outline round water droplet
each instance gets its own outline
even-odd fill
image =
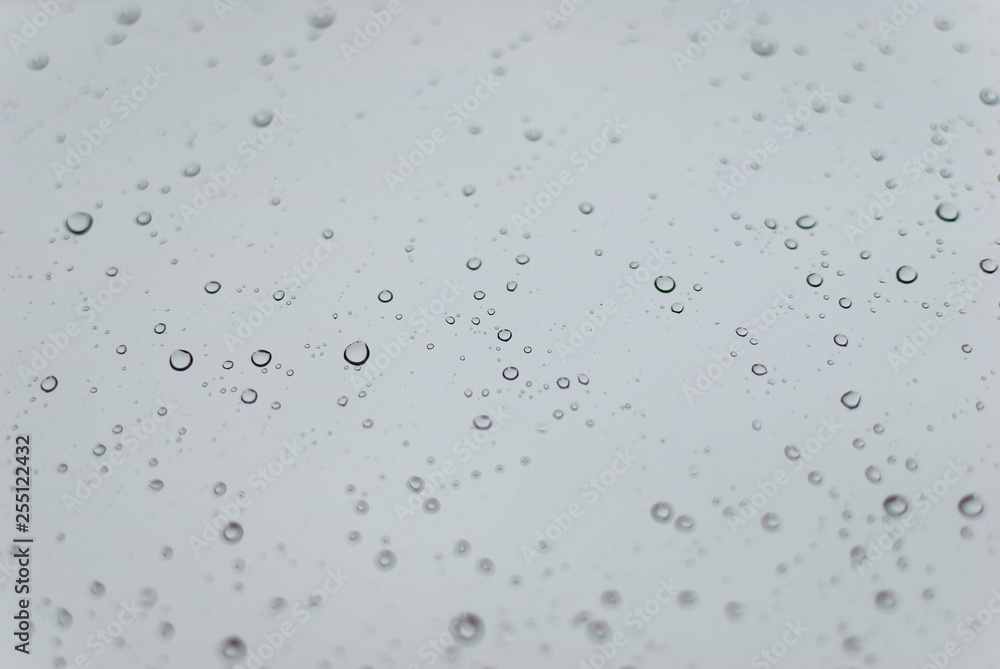
[[[58,382],[55,376],[48,376],[41,381],[40,387],[44,392],[49,393],[53,391],[57,386]]]
[[[264,128],[268,126],[273,120],[273,113],[268,110],[264,110],[253,115],[250,120],[255,127]]]
[[[793,239],[786,239],[784,243],[787,249],[792,250],[797,249],[797,242]]]
[[[882,479],[882,475],[879,469],[874,466],[870,466],[866,468],[865,473],[866,478],[872,483],[880,483]]]
[[[849,409],[855,409],[860,405],[861,395],[855,391],[849,391],[841,397],[842,404]]]
[[[472,258],[467,261],[467,268],[474,271],[479,269],[482,265],[482,261],[478,258]]]
[[[819,287],[823,281],[822,276],[817,273],[810,273],[806,278],[807,284],[812,287]]]
[[[529,263],[529,256],[524,254],[520,254],[514,259],[519,265],[523,265]]]
[[[982,271],[988,274],[992,274],[996,272],[998,268],[998,264],[996,260],[991,258],[982,259],[979,265]]]
[[[669,502],[656,502],[651,508],[650,512],[653,520],[659,523],[668,523],[673,515],[673,509]]]
[[[896,606],[897,602],[896,598],[893,592],[888,590],[882,590],[877,593],[875,597],[875,603],[877,608],[882,611],[887,612],[894,610]]]
[[[989,87],[984,87],[979,94],[979,98],[984,104],[992,106],[1000,103],[1000,96],[996,91]]]
[[[224,659],[228,661],[239,662],[247,655],[247,648],[245,643],[239,636],[231,636],[223,640],[220,647],[220,651]]]
[[[76,235],[80,235],[84,234],[90,230],[94,221],[90,214],[83,212],[76,212],[65,219],[65,227],[72,233]]]
[[[734,601],[730,601],[724,607],[724,611],[727,618],[734,622],[741,620],[745,613],[744,607],[741,603]]]
[[[218,292],[221,288],[221,284],[216,281],[211,281],[206,284],[204,288],[206,293],[210,294],[214,294]]]
[[[691,516],[685,515],[679,515],[675,522],[675,527],[678,531],[685,532],[689,532],[693,531],[695,524],[694,520]]]
[[[537,129],[527,129],[524,134],[525,138],[532,142],[538,141],[542,136],[542,132]]]
[[[324,8],[308,13],[306,19],[309,26],[320,30],[325,29],[334,23],[336,16],[335,12],[331,9],[327,8]]]
[[[816,226],[818,222],[813,216],[809,215],[804,215],[796,220],[796,224],[799,228],[808,230]]]
[[[258,396],[256,390],[248,388],[244,390],[241,394],[241,401],[246,404],[251,404],[256,401]]]
[[[185,177],[195,177],[200,173],[201,167],[198,163],[192,163],[185,167],[182,173]]]
[[[387,548],[384,548],[375,555],[375,566],[382,571],[388,571],[396,566],[396,554]]]
[[[257,367],[266,367],[272,359],[272,355],[268,350],[261,349],[254,352],[251,356],[251,363]]]
[[[140,225],[148,225],[151,221],[151,212],[142,212],[136,216],[136,223]]]
[[[492,419],[489,415],[483,414],[476,416],[473,420],[473,424],[476,429],[481,430],[488,430],[492,425]]]
[[[154,326],[154,332],[157,334],[162,334],[164,333],[166,329],[166,325],[162,323],[159,323]]]
[[[884,498],[883,506],[888,515],[895,517],[902,516],[908,509],[908,502],[902,495],[894,494]]]
[[[382,290],[378,295],[378,300],[383,303],[389,303],[393,298],[393,294],[388,290]]]
[[[141,15],[141,8],[136,4],[130,4],[120,8],[114,12],[114,20],[121,25],[126,26],[132,25],[138,21]]]
[[[464,557],[468,555],[471,551],[471,547],[470,543],[466,540],[463,539],[456,542],[453,549],[454,554],[459,557]]]
[[[752,370],[753,374],[760,376],[764,375],[768,372],[764,365],[757,363],[752,366]]]
[[[184,371],[191,367],[193,363],[193,356],[188,350],[179,349],[170,354],[169,363],[172,368],[177,371]]]
[[[503,370],[502,374],[503,378],[510,381],[514,380],[518,377],[519,373],[518,369],[513,366],[508,366]]]
[[[981,515],[984,510],[984,505],[980,498],[975,494],[968,494],[959,499],[958,507],[963,516],[970,518],[975,518]]]
[[[948,222],[952,222],[958,219],[960,214],[959,210],[953,204],[946,202],[940,203],[936,209],[936,215],[942,220]]]
[[[353,365],[358,366],[363,365],[368,359],[370,355],[370,350],[368,346],[364,341],[359,340],[350,344],[344,351],[344,357],[347,362]]]
[[[675,289],[676,285],[675,280],[668,276],[658,276],[654,281],[654,286],[656,290],[662,293],[669,293]]]
[[[751,48],[755,54],[766,57],[772,55],[778,50],[778,42],[775,40],[770,40],[758,37],[751,40]]]
[[[579,206],[579,211],[584,214],[588,215],[592,213],[594,209],[590,203],[581,203]]]
[[[452,618],[449,627],[452,636],[458,644],[468,647],[476,645],[483,638],[485,631],[485,627],[481,618],[475,614],[466,612],[459,614]]]
[[[779,516],[774,513],[770,512],[763,515],[761,519],[761,525],[766,531],[775,532],[780,529],[781,521]]]
[[[222,496],[227,490],[227,485],[223,482],[217,482],[213,488],[213,493],[217,496]]]
[[[26,61],[26,64],[29,69],[38,71],[43,69],[50,63],[49,55],[46,53],[38,53]]]
[[[897,280],[901,283],[906,284],[913,283],[917,278],[917,273],[915,269],[908,265],[904,265],[899,268],[896,273]]]
[[[848,337],[842,334],[836,334],[834,337],[834,343],[838,346],[842,347],[846,347],[848,343]]]
[[[228,524],[224,529],[222,533],[223,539],[228,543],[234,544],[239,542],[242,538],[244,534],[243,526],[239,523],[234,521]]]
[[[513,292],[515,291],[517,287],[517,283],[515,281],[511,281],[506,284],[506,287],[509,292]]]

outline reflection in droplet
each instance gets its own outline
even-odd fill
[[[666,276],[659,276],[654,281],[654,286],[656,290],[662,293],[669,293],[675,289],[676,284],[672,277]]]
[[[673,508],[668,502],[662,501],[656,503],[651,507],[650,512],[653,520],[659,523],[668,523],[673,514]]]
[[[767,57],[774,54],[778,48],[778,42],[776,41],[758,37],[751,40],[751,49],[758,55]]]
[[[243,526],[239,523],[234,521],[228,524],[223,530],[222,535],[223,539],[228,543],[234,544],[239,542],[242,538],[244,534]]]
[[[958,504],[959,511],[968,518],[975,518],[981,515],[984,510],[984,505],[981,499],[975,494],[969,494],[962,497]]]
[[[907,265],[904,265],[899,268],[896,273],[897,280],[901,283],[906,284],[913,283],[917,278],[917,273],[915,269]]]
[[[894,494],[886,497],[883,503],[883,506],[886,512],[891,516],[898,517],[904,514],[908,509],[908,502],[902,495]]]
[[[519,371],[516,367],[512,366],[508,366],[503,370],[502,375],[504,379],[511,381],[516,379],[519,375]]]
[[[452,636],[458,644],[465,646],[474,646],[483,638],[485,631],[485,627],[482,620],[478,615],[466,612],[456,615],[451,621],[449,627]]]
[[[254,389],[246,388],[241,394],[241,401],[246,404],[250,404],[254,403],[257,399],[258,395]]]
[[[952,204],[948,202],[941,202],[936,209],[936,214],[942,221],[951,222],[957,220],[960,214],[959,210]]]
[[[376,555],[375,562],[376,567],[382,571],[388,571],[394,568],[397,562],[396,556],[394,552],[388,549],[383,549]]]

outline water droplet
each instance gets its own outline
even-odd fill
[[[529,256],[528,256],[524,254],[519,254],[515,259],[518,264],[521,265],[527,264],[529,261]]]
[[[273,113],[267,109],[254,114],[251,118],[251,122],[255,127],[264,128],[271,124],[273,120]]]
[[[164,486],[164,482],[159,479],[153,479],[148,484],[150,489],[154,491],[158,491],[162,490]]]
[[[467,268],[474,271],[479,269],[482,265],[482,261],[478,258],[472,258],[467,261]]]
[[[669,502],[656,502],[651,508],[650,512],[653,520],[659,523],[668,523],[673,515],[673,509]]]
[[[842,334],[836,334],[834,337],[834,343],[838,346],[842,347],[846,347],[848,343],[848,337]]]
[[[861,395],[855,391],[849,391],[841,397],[842,404],[849,409],[855,409],[860,405]]]
[[[654,286],[656,290],[662,293],[669,293],[675,289],[676,285],[675,280],[668,276],[659,276],[654,281]]]
[[[898,517],[904,514],[908,509],[908,502],[902,495],[894,494],[884,498],[883,506],[886,512],[891,516]]]
[[[752,370],[753,374],[760,376],[764,375],[768,372],[764,365],[757,363],[752,366]]]
[[[170,354],[169,363],[172,368],[177,371],[184,371],[191,367],[193,363],[193,356],[188,350],[179,349]]]
[[[261,349],[254,352],[251,356],[251,363],[257,367],[266,367],[272,359],[272,355],[268,350]]]
[[[958,219],[960,214],[959,210],[953,204],[946,202],[940,203],[936,209],[936,215],[942,220],[948,222],[952,222]]]
[[[513,292],[515,291],[517,287],[517,283],[515,281],[511,281],[506,284],[506,287],[509,292]]]
[[[611,628],[609,624],[602,620],[593,620],[588,623],[585,629],[585,633],[590,641],[596,645],[608,639],[611,635]]]
[[[356,366],[361,366],[367,361],[370,355],[370,349],[364,341],[358,340],[349,345],[344,352],[344,357],[347,362]]]
[[[38,53],[27,60],[26,63],[29,69],[38,71],[44,69],[49,63],[49,57],[47,53]]]
[[[454,554],[459,557],[464,557],[468,555],[471,551],[471,547],[470,543],[466,540],[463,539],[456,542],[453,549]]]
[[[766,531],[775,532],[780,529],[781,521],[779,516],[774,513],[770,512],[763,515],[761,519],[761,525]]]
[[[866,468],[865,473],[866,478],[872,483],[876,484],[881,482],[882,478],[882,474],[878,468],[874,466],[870,466]]]
[[[807,284],[812,287],[818,287],[822,284],[823,280],[821,276],[817,273],[810,273],[806,278]]]
[[[770,40],[758,37],[751,40],[751,48],[755,54],[766,57],[772,55],[778,50],[778,42],[774,40]]]
[[[482,430],[488,430],[492,425],[492,419],[489,415],[483,414],[476,416],[473,420],[473,424],[475,429]]]
[[[53,391],[57,386],[58,382],[55,376],[49,376],[42,380],[40,387],[44,392],[49,393]]]
[[[588,215],[592,213],[594,209],[592,205],[586,202],[579,205],[579,211],[584,214]]]
[[[393,298],[393,294],[388,290],[382,290],[378,295],[378,300],[383,303],[389,303]]]
[[[984,510],[984,505],[980,498],[975,494],[967,494],[961,498],[958,504],[959,511],[967,518],[975,518],[981,515]]]
[[[735,601],[730,601],[724,607],[724,611],[727,618],[734,622],[739,621],[744,616],[745,612],[744,606],[740,603]]]
[[[76,212],[65,219],[65,227],[72,233],[76,235],[83,235],[91,229],[94,220],[90,214],[83,212]]]
[[[211,281],[206,284],[204,288],[206,293],[210,294],[214,294],[218,292],[221,288],[221,284],[216,281]]]
[[[988,274],[992,274],[996,272],[998,268],[998,264],[996,260],[991,258],[982,259],[979,265],[982,271]]]
[[[166,325],[162,323],[159,323],[154,326],[154,332],[157,334],[161,334],[165,333],[166,327]]]
[[[535,129],[527,129],[524,134],[525,138],[532,142],[538,141],[542,136],[542,131]]]
[[[807,230],[813,228],[819,222],[813,216],[809,215],[804,215],[796,220],[796,224],[799,228]]]
[[[786,239],[784,243],[787,249],[792,250],[797,249],[797,242],[793,239]]]
[[[480,559],[477,563],[477,571],[482,574],[487,576],[492,575],[495,571],[495,563],[490,559],[485,557]]]
[[[136,223],[140,225],[148,225],[151,221],[151,212],[142,212],[137,215],[136,219]]]
[[[239,637],[235,636],[231,636],[222,641],[220,649],[222,656],[227,660],[238,662],[242,660],[246,655],[247,651],[246,643]]]
[[[979,93],[979,98],[984,104],[992,106],[1000,103],[1000,96],[994,89],[985,86]]]
[[[227,490],[227,485],[223,482],[217,482],[213,488],[213,493],[217,496],[222,496]]]
[[[877,608],[882,611],[887,612],[891,611],[896,608],[897,601],[893,592],[888,590],[882,590],[877,593],[875,597],[875,603]]]
[[[679,515],[675,522],[675,527],[678,531],[685,532],[689,532],[693,531],[695,523],[693,517],[686,515]]]
[[[510,381],[514,380],[518,377],[519,373],[518,369],[513,366],[508,366],[503,370],[502,374],[503,378]]]
[[[256,390],[248,388],[244,390],[241,394],[241,401],[246,404],[251,404],[256,401],[258,396]]]
[[[201,167],[198,163],[192,163],[185,167],[182,173],[183,176],[191,178],[196,176],[200,173]]]
[[[327,8],[322,8],[308,14],[306,18],[308,25],[314,28],[322,30],[327,28],[334,23],[336,16],[335,12],[331,9]]]
[[[114,16],[115,21],[121,25],[126,26],[132,25],[138,21],[141,15],[141,8],[136,4],[130,4],[115,11]]]
[[[240,523],[233,521],[228,524],[223,530],[222,535],[225,541],[232,544],[238,543],[242,539],[244,532],[242,525]]]
[[[915,269],[907,265],[904,265],[899,268],[896,273],[896,277],[900,283],[907,284],[913,283],[917,278],[917,273]]]
[[[452,636],[458,644],[465,646],[474,646],[483,638],[485,631],[485,627],[481,618],[476,614],[465,612],[457,615],[452,619],[449,626]]]

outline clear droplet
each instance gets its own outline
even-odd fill
[[[93,222],[93,218],[90,214],[83,212],[76,212],[65,219],[65,227],[72,233],[76,235],[83,235],[91,229]]]
[[[963,516],[970,518],[975,518],[981,515],[984,510],[984,505],[981,499],[975,494],[968,494],[959,499],[958,507]]]
[[[228,524],[223,530],[222,535],[224,540],[229,543],[233,544],[237,543],[242,539],[244,532],[242,525],[240,523],[233,521]]]
[[[209,294],[214,294],[218,292],[221,288],[221,284],[216,281],[209,281],[205,286],[205,292]]]
[[[40,387],[44,392],[49,393],[53,391],[57,386],[58,382],[55,376],[48,376],[41,381]]]
[[[752,371],[754,375],[760,376],[764,375],[768,372],[764,365],[757,363],[752,366]]]
[[[485,627],[481,618],[475,614],[466,612],[456,615],[451,621],[449,627],[452,636],[458,644],[468,647],[476,645],[483,638],[485,631]]]
[[[473,424],[476,429],[481,430],[488,430],[492,425],[492,419],[489,415],[483,414],[476,416],[473,420]]]
[[[503,370],[502,374],[503,378],[510,381],[514,380],[518,377],[519,373],[518,369],[513,366],[508,366]]]
[[[796,220],[796,224],[799,228],[807,230],[815,227],[818,222],[813,216],[809,215],[804,215]]]
[[[320,30],[325,29],[334,23],[336,16],[335,12],[331,9],[327,8],[322,8],[307,14],[307,23],[312,27]]]
[[[908,509],[908,502],[902,495],[894,494],[886,497],[883,503],[883,506],[887,514],[894,517],[898,517],[904,514]]]
[[[256,401],[258,396],[257,392],[253,389],[248,388],[244,390],[241,394],[241,401],[246,404],[251,404]]]
[[[840,334],[836,334],[834,337],[834,343],[838,346],[842,347],[846,347],[848,343],[848,339],[846,335]]]
[[[650,512],[653,520],[659,523],[668,523],[673,515],[673,508],[668,502],[662,501],[654,504],[651,508]]]
[[[917,278],[917,273],[915,269],[908,265],[904,265],[899,268],[896,273],[897,280],[901,283],[906,284],[913,283]]]
[[[179,349],[170,354],[169,363],[172,368],[177,371],[184,371],[191,367],[193,363],[193,356],[188,350]]]
[[[855,409],[860,405],[861,395],[855,391],[849,391],[841,397],[842,404],[849,409]]]
[[[347,362],[355,366],[362,366],[369,358],[370,354],[370,350],[368,346],[364,341],[359,340],[348,345],[344,352],[344,357]]]
[[[675,280],[668,276],[659,276],[654,281],[654,286],[656,290],[662,293],[669,293],[675,289],[676,285]]]
[[[378,300],[383,303],[389,303],[393,298],[393,294],[388,290],[382,290],[378,295]]]
[[[778,42],[775,40],[770,40],[758,37],[751,40],[751,49],[758,55],[766,57],[774,54],[778,48]]]
[[[936,209],[936,215],[942,220],[948,222],[952,222],[958,219],[960,214],[959,210],[952,204],[948,202],[941,202]]]
[[[266,367],[272,359],[272,355],[268,350],[261,349],[254,352],[251,356],[251,363],[257,367]]]
[[[472,258],[467,261],[467,268],[474,271],[479,269],[482,265],[482,261],[478,258]]]

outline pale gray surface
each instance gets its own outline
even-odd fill
[[[586,1],[555,28],[545,18],[558,2],[411,2],[350,63],[341,50],[378,5],[335,3],[336,22],[319,31],[307,22],[318,3],[248,0],[219,15],[217,2],[142,1],[139,21],[122,26],[117,3],[67,3],[26,43],[0,57],[0,131],[4,215],[0,224],[5,462],[12,478],[14,435],[33,437],[34,634],[30,659],[14,653],[7,626],[0,667],[72,666],[80,653],[96,667],[225,667],[221,642],[234,634],[256,650],[287,621],[292,632],[266,667],[576,667],[596,653],[594,619],[626,637],[607,667],[767,667],[758,655],[798,622],[807,630],[778,662],[783,667],[922,667],[955,643],[949,667],[1000,667],[998,624],[963,633],[963,619],[1000,600],[997,563],[998,283],[979,263],[998,256],[998,106],[980,100],[982,88],[998,90],[998,2],[926,2],[882,40],[894,3]],[[904,494],[914,521],[895,547],[857,568],[850,551],[886,535],[883,501]],[[191,538],[242,491],[242,540],[193,548]],[[404,515],[408,478],[450,472],[437,514]],[[481,617],[483,638],[451,649],[453,664],[428,647],[461,611]],[[446,139],[412,176],[390,191],[384,174],[439,127]],[[628,613],[655,597],[662,579],[697,595],[692,606],[672,600],[638,632]],[[584,512],[530,565],[521,549],[575,502]],[[115,126],[60,184],[52,167],[104,119]],[[100,653],[86,641],[136,599],[140,612],[115,648]],[[520,227],[511,219],[565,169],[573,180],[539,218]],[[291,117],[251,159],[245,144],[256,114],[277,108]],[[117,449],[120,465],[70,513],[65,497]],[[222,194],[196,214],[184,208],[229,161],[243,161]],[[884,218],[865,230],[849,228],[890,178],[900,182]],[[680,69],[674,57],[726,10],[734,23]],[[721,198],[717,185],[762,146],[773,152],[736,192]],[[303,623],[300,602],[326,581],[329,569],[350,579]],[[34,353],[71,323],[81,331],[39,371],[30,370]],[[489,77],[500,84],[466,120],[445,114]],[[619,119],[620,138],[592,162],[577,149],[600,135],[608,119]],[[265,490],[254,475],[293,442],[303,448]],[[19,32],[38,4],[0,4],[2,32]],[[587,482],[613,464],[618,450],[637,458],[604,493]],[[904,360],[890,357],[937,312],[948,319]],[[117,98],[142,85],[150,67],[167,73],[126,116]],[[804,465],[788,460],[786,444],[803,449],[831,423],[835,432]],[[773,324],[740,338],[736,330],[767,313],[784,290],[790,295]],[[230,341],[260,301],[274,310],[241,344]],[[295,275],[326,230],[332,231],[333,255]],[[345,364],[344,349],[360,338],[372,351],[361,372]],[[72,236],[63,222],[77,210],[94,216],[90,231]],[[748,500],[775,475],[789,477],[762,506]],[[920,491],[947,476],[953,481],[935,503],[917,501]],[[986,507],[976,519],[961,515],[958,500],[974,492]],[[106,306],[79,311],[102,297],[115,267],[121,289]],[[673,507],[669,525],[654,523],[649,508],[662,499]],[[175,372],[168,362],[178,348],[194,354],[190,369]],[[744,527],[726,518],[745,498],[754,512]],[[2,577],[3,619],[15,608],[12,582]],[[144,420],[153,433],[133,448],[126,435]],[[906,163],[936,146],[929,174]],[[407,344],[392,360],[375,357],[401,335]],[[398,557],[390,572],[374,566],[383,547]],[[779,43],[766,58],[751,48],[757,37]],[[934,215],[942,201],[961,212],[953,223]],[[580,343],[573,334],[592,317],[602,323]],[[669,295],[652,285],[661,273],[677,281]],[[257,348],[272,352],[266,369],[250,363]],[[600,602],[610,588],[622,594],[617,609]],[[472,424],[481,413],[494,415],[487,434]],[[900,266],[916,269],[915,283],[897,281]],[[680,514],[695,519],[687,534],[672,524]],[[875,603],[881,590],[896,597],[890,611]],[[840,401],[852,389],[862,396],[854,411]],[[775,532],[760,524],[769,511],[781,519]],[[41,53],[50,61],[38,71],[25,63]],[[795,226],[803,214],[819,221],[808,231]],[[465,558],[452,552],[460,539],[472,544]],[[445,313],[423,317],[445,295]],[[798,131],[782,119],[799,111]],[[0,536],[14,535],[11,512]]]

